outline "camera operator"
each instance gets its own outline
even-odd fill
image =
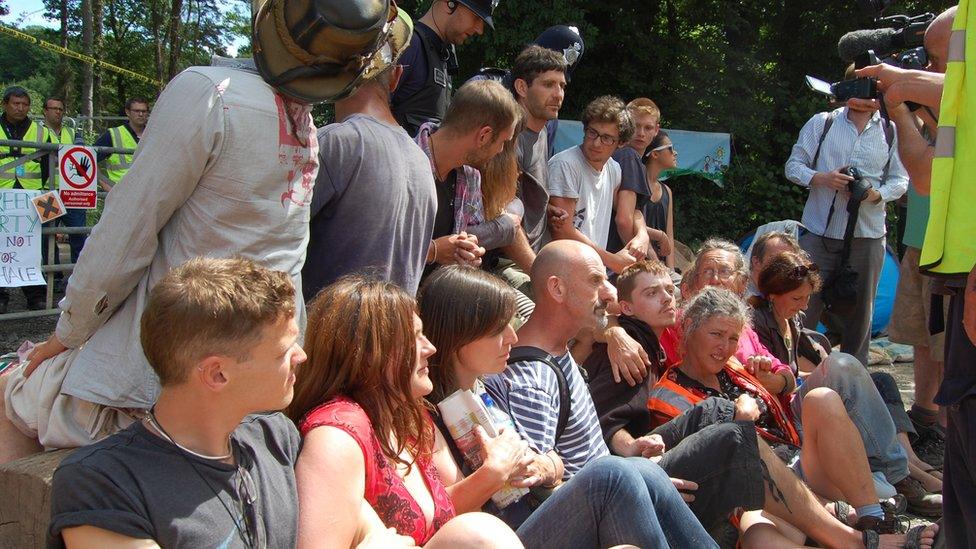
[[[972,244],[974,217],[971,210],[976,191],[972,166],[966,162],[972,151],[962,150],[963,143],[973,134],[971,107],[965,103],[968,90],[963,86],[965,72],[974,60],[965,61],[966,51],[976,38],[972,33],[976,17],[971,10],[959,10],[966,15],[966,21],[953,22],[944,57],[946,75],[920,71],[906,71],[884,66],[867,67],[858,72],[860,76],[876,76],[888,102],[911,101],[938,109],[946,80],[944,112],[935,111],[942,118],[939,138],[935,148],[922,159],[932,167],[930,185],[933,202],[920,262],[929,272],[938,275],[937,281],[951,297],[945,333],[944,376],[935,402],[947,409],[947,421],[944,472],[944,533],[947,547],[976,547],[976,366],[976,249]]]
[[[786,178],[810,190],[801,221],[809,232],[801,237],[800,245],[820,268],[826,286],[839,281],[835,277],[846,271],[852,275],[846,280],[851,298],[846,300],[832,299],[831,308],[841,322],[841,351],[852,355],[867,365],[874,301],[884,257],[886,228],[885,223],[885,204],[904,195],[908,185],[908,177],[897,153],[897,138],[878,112],[880,105],[876,99],[850,99],[845,106],[815,115],[804,125],[785,167]],[[853,236],[849,245],[848,269],[844,269],[845,232],[848,222],[848,207],[854,178],[847,172],[850,167],[856,167],[867,189],[862,193]],[[825,307],[824,296],[827,292],[811,295],[806,320],[808,328],[815,329]]]
[[[943,464],[945,419],[935,401],[943,370],[944,332],[931,335],[927,325],[933,309],[931,294],[932,280],[919,272],[919,262],[929,216],[929,189],[937,126],[934,109],[926,107],[911,109],[906,103],[897,101],[897,96],[885,93],[884,98],[889,116],[896,125],[899,141],[899,154],[911,180],[903,242],[906,247],[901,262],[897,292],[891,321],[888,327],[889,338],[892,342],[914,346],[914,402],[909,413],[916,434],[911,442],[915,453],[926,463],[938,467]],[[945,73],[949,38],[956,8],[952,7],[935,18],[926,30],[923,43],[928,63],[925,70],[939,74]],[[934,311],[943,322],[945,317],[940,298]]]

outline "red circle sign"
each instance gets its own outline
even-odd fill
[[[95,164],[96,160],[94,154],[88,149],[80,146],[71,148],[62,156],[60,164],[60,172],[62,180],[67,183],[70,187],[77,189],[86,189],[94,182],[96,170]]]

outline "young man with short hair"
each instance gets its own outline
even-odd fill
[[[615,253],[607,252],[609,227],[621,182],[620,165],[610,157],[619,145],[629,141],[634,129],[633,118],[620,99],[610,96],[602,96],[592,101],[585,109],[583,115],[584,136],[582,144],[555,155],[549,162],[549,187],[551,205],[573,213],[571,220],[551,220],[549,229],[552,240],[570,239],[582,242],[593,248],[607,267],[618,272],[647,253],[648,241],[642,213],[635,210],[633,217],[635,235],[624,248]]]
[[[245,258],[215,259],[198,258],[172,270],[151,291],[141,322],[141,344],[162,388],[157,401],[141,421],[64,459],[53,476],[49,546],[118,547],[140,543],[166,547],[294,547],[297,540],[297,494],[293,467],[301,442],[294,424],[281,414],[264,411],[283,409],[292,399],[296,368],[307,358],[299,343],[299,329],[295,319],[295,289],[287,272],[268,270]]]
[[[643,214],[649,240],[656,250],[658,257],[673,267],[673,228],[669,221],[672,217],[672,195],[666,185],[649,182],[642,158],[648,146],[659,133],[660,110],[652,100],[641,96],[626,105],[634,120],[635,130],[630,140],[616,150],[612,157],[621,167],[621,184],[613,214],[614,218],[609,226],[608,251],[615,252],[623,248],[636,234],[633,220],[635,208]]]
[[[486,80],[468,82],[459,89],[440,126],[428,122],[421,126],[415,141],[429,158],[437,193],[437,207],[431,244],[427,259],[428,264],[443,264],[464,263],[479,266],[486,248],[495,248],[510,244],[514,238],[517,227],[512,217],[503,214],[492,220],[486,220],[482,200],[479,169],[500,152],[506,143],[513,138],[519,109],[511,94],[498,82]]]

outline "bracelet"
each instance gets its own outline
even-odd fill
[[[437,247],[436,240],[432,239],[431,242],[431,247],[433,251],[430,260],[426,261],[426,264],[429,265],[434,264],[436,261],[437,251]]]
[[[551,454],[547,452],[545,455],[550,461],[552,465],[553,469],[553,478],[550,482],[545,484],[544,486],[549,487],[553,487],[557,484],[560,479],[558,475],[558,468],[554,459]]]

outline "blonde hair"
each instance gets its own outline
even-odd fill
[[[202,358],[213,355],[228,356],[240,361],[247,360],[251,350],[260,338],[264,328],[283,319],[292,317],[295,312],[295,289],[288,274],[263,267],[248,259],[238,257],[229,259],[195,258],[172,270],[153,287],[141,319],[141,343],[146,357],[164,386],[185,382],[191,367]]]
[[[491,128],[494,134],[493,139],[497,139],[503,130],[512,126],[521,114],[521,108],[508,90],[498,82],[490,80],[468,81],[456,91],[452,99],[451,104],[440,125],[441,130],[447,129],[455,135],[462,135],[486,126]]]
[[[520,113],[513,138],[506,142],[501,152],[489,160],[481,171],[481,187],[486,220],[492,220],[503,213],[507,204],[511,202],[516,196],[518,179],[520,174],[517,157],[518,136],[524,127],[524,119]]]
[[[635,118],[642,115],[650,115],[654,116],[656,120],[660,121],[661,112],[655,102],[648,98],[642,97],[633,100],[627,104],[627,108]]]

